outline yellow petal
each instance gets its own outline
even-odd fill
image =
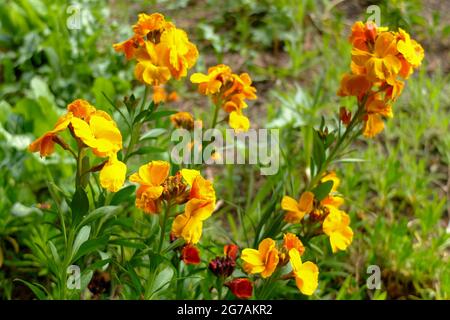
[[[235,111],[234,111],[230,113],[229,119],[229,123],[230,127],[234,129],[237,132],[247,132],[250,127],[250,123],[249,119],[245,116]]]
[[[189,186],[192,186],[193,182],[196,177],[200,175],[200,171],[192,169],[183,169],[180,171],[183,178],[186,181]]]
[[[308,295],[312,295],[317,288],[318,284],[318,275],[319,273],[317,265],[309,261],[302,264],[298,271],[295,272],[296,283],[298,288],[303,294]]]
[[[122,162],[118,160],[114,156],[105,165],[100,172],[100,182],[102,187],[105,188],[111,192],[116,192],[123,186],[125,179],[127,169],[126,165]]]
[[[282,199],[281,206],[283,210],[296,212],[297,210],[298,212],[298,202],[294,199],[288,196],[284,196]]]

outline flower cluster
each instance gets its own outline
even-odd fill
[[[256,88],[252,86],[252,81],[248,73],[234,74],[229,66],[221,64],[209,68],[207,74],[199,73],[194,73],[190,78],[191,82],[198,85],[198,90],[202,95],[211,96],[216,107],[221,107],[225,112],[229,113],[229,126],[237,131],[247,131],[250,126],[250,120],[243,114],[242,110],[248,107],[246,99],[252,100],[257,98],[256,94]]]
[[[258,250],[249,248],[243,250],[241,258],[244,262],[243,268],[247,273],[254,274],[259,274],[264,278],[268,278],[274,273],[277,268],[286,265],[289,261],[293,271],[283,277],[286,278],[294,278],[298,288],[304,295],[312,295],[318,286],[318,279],[319,271],[317,265],[311,261],[303,262],[301,258],[305,251],[305,248],[300,239],[294,234],[288,233],[284,235],[282,247],[280,250],[277,248],[276,243],[273,239],[269,238],[264,239],[258,246]]]
[[[175,217],[172,228],[172,236],[177,238],[182,237],[188,244],[196,244],[200,239],[202,232],[203,221],[210,217],[214,210],[216,198],[214,189],[212,183],[202,177],[198,170],[182,169],[173,176],[169,176],[170,168],[170,163],[163,161],[153,161],[140,167],[138,171],[130,176],[130,181],[140,184],[136,194],[136,207],[140,208],[146,213],[152,214],[159,213],[164,202],[168,206],[175,204],[181,205],[185,204],[185,211]]]
[[[158,85],[166,83],[172,77],[178,80],[187,75],[187,70],[194,65],[198,57],[198,51],[195,45],[189,41],[188,37],[185,31],[176,27],[173,23],[166,21],[163,15],[158,13],[154,13],[150,15],[143,13],[138,15],[138,21],[133,27],[134,34],[129,40],[112,45],[117,52],[123,52],[128,60],[132,59],[136,59],[135,75],[138,80],[148,85]]]
[[[339,187],[340,181],[334,172],[330,172],[322,177],[321,182],[332,181],[333,183],[330,193],[323,199],[319,201],[315,200],[314,194],[309,191],[304,192],[298,201],[288,196],[284,196],[281,203],[282,209],[286,211],[285,217],[285,221],[291,223],[301,223],[306,214],[310,220],[316,222],[322,222],[322,229],[323,233],[329,236],[331,248],[334,253],[340,250],[345,250],[351,243],[353,239],[353,232],[350,226],[350,218],[346,212],[340,210],[340,206],[344,203],[344,199],[338,195],[337,187]]]
[[[69,104],[67,108],[67,113],[59,118],[54,128],[30,144],[29,149],[32,152],[40,152],[41,157],[47,156],[54,152],[54,148],[55,142],[67,150],[71,150],[69,145],[58,135],[60,133],[68,128],[73,137],[77,140],[80,149],[89,147],[95,155],[101,158],[109,158],[99,166],[92,167],[90,171],[100,170],[100,180],[102,187],[107,189],[112,192],[118,191],[122,186],[124,182],[127,169],[125,164],[117,159],[117,154],[122,148],[122,136],[115,122],[110,115],[101,110],[98,110],[88,102],[84,100],[78,99]]]
[[[351,72],[344,75],[337,95],[344,96],[356,96],[365,108],[363,118],[364,122],[363,133],[365,137],[372,137],[381,132],[384,127],[383,117],[393,117],[391,104],[396,100],[403,90],[404,83],[401,79],[406,79],[412,74],[413,70],[419,67],[424,57],[424,50],[415,40],[411,39],[409,34],[400,28],[397,32],[390,31],[384,27],[378,27],[372,22],[357,22],[353,25],[351,35],[349,39],[353,47],[352,52]]]

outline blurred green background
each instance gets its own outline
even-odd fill
[[[319,124],[322,115],[333,120],[341,104],[352,108],[352,99],[339,99],[336,94],[341,75],[349,69],[351,47],[347,40],[351,25],[370,16],[365,10],[371,5],[379,5],[382,25],[394,29],[402,27],[425,48],[425,58],[422,67],[407,83],[405,90],[394,107],[394,118],[388,121],[384,132],[372,140],[359,140],[348,163],[341,163],[336,169],[342,180],[340,190],[346,197],[346,208],[352,218],[355,239],[348,251],[319,262],[321,272],[318,299],[450,299],[450,226],[450,108],[449,65],[450,25],[447,1],[313,1],[265,0],[95,1],[81,0],[70,4],[61,0],[3,0],[0,7],[0,298],[29,299],[35,297],[29,289],[13,279],[19,278],[44,282],[46,271],[33,250],[33,244],[46,238],[44,225],[51,222],[36,205],[49,199],[46,181],[51,171],[57,185],[66,186],[72,184],[73,162],[60,151],[45,161],[27,152],[26,147],[34,139],[49,129],[68,103],[77,98],[87,99],[96,106],[111,112],[102,92],[118,101],[134,92],[138,97],[143,87],[133,79],[133,63],[127,63],[123,56],[114,52],[112,44],[128,38],[138,13],[161,12],[187,31],[191,40],[198,46],[200,56],[195,69],[201,71],[218,63],[227,63],[236,72],[249,72],[258,91],[258,99],[247,110],[253,126],[281,128],[282,153],[290,155],[282,161],[283,184],[259,175],[259,170],[248,166],[215,168],[217,194],[228,204],[206,227],[204,243],[226,243],[230,232],[232,238],[245,243],[240,223],[234,221],[233,212],[258,215],[256,207],[274,190],[293,194],[302,183],[296,167],[304,163],[302,126]],[[188,80],[170,84],[182,99],[172,107],[192,111],[199,119],[209,113],[209,106]],[[382,290],[371,290],[366,287],[368,265],[378,265],[382,272]],[[293,286],[274,288],[273,298],[298,298],[297,289]],[[137,163],[150,160],[151,156],[143,156]]]

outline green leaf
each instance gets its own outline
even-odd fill
[[[89,209],[89,200],[85,191],[81,188],[77,188],[77,189],[72,199],[72,201],[70,205],[72,212],[72,221],[73,221],[75,225],[82,217],[88,213]]]
[[[167,151],[165,149],[151,146],[144,146],[146,147],[142,147],[135,151],[131,153],[130,152],[129,158],[136,155],[152,154],[163,153]]]
[[[156,138],[161,135],[168,131],[166,130],[168,129],[160,128],[154,128],[156,129],[152,129],[146,132],[140,137],[140,141],[142,141],[148,139],[152,139]]]
[[[314,193],[316,199],[319,201],[323,200],[330,192],[333,186],[333,182],[331,179],[320,184],[311,191]]]
[[[76,256],[78,251],[83,244],[87,241],[88,241],[91,229],[91,227],[86,225],[87,226],[82,227],[75,239],[72,249],[72,253],[71,256],[72,258]]]
[[[54,261],[58,264],[62,261],[61,260],[56,247],[52,241],[49,241],[48,244],[48,246],[50,249],[51,250]]]
[[[319,132],[315,131],[313,141],[314,141],[313,146],[313,158],[315,166],[318,172],[320,170],[325,160],[325,150],[323,142],[319,136]]]
[[[85,241],[80,247],[77,253],[74,257],[73,261],[76,261],[86,255],[97,250],[101,249],[107,245],[108,244],[109,236],[105,236],[98,238]]]
[[[124,188],[123,188],[114,194],[110,204],[113,205],[118,205],[125,202],[129,201],[131,196],[133,195],[136,189],[136,186],[134,185],[130,185]]]
[[[94,84],[92,88],[92,91],[95,97],[96,105],[97,106],[105,108],[105,106],[109,104],[108,100],[104,97],[106,96],[111,97],[115,96],[115,90],[111,80],[105,78],[99,77],[97,79],[96,77]]]
[[[118,213],[119,210],[123,210],[121,206],[104,206],[94,210],[91,212],[85,217],[83,219],[80,223],[78,227],[79,228],[91,223],[96,220],[100,218],[104,217],[108,215],[112,215]]]
[[[36,284],[31,283],[27,281],[20,279],[16,279],[14,280],[24,284],[34,293],[39,300],[46,300],[49,295],[45,288],[41,285],[36,283]]]
[[[173,110],[164,110],[162,111],[158,111],[151,114],[144,120],[148,121],[155,120],[165,117],[167,117],[178,112],[179,111]]]

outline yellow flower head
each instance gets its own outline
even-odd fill
[[[136,194],[136,207],[141,209],[147,213],[157,213],[159,210],[158,201],[164,191],[164,187],[162,185],[169,175],[170,164],[164,161],[153,161],[140,167],[137,173],[132,174],[130,177],[130,181],[140,184]]]
[[[199,73],[195,73],[191,75],[190,80],[193,83],[199,85],[198,89],[201,94],[206,95],[210,95],[217,94],[223,85],[229,81],[232,76],[231,67],[221,64],[208,68],[208,74]]]
[[[324,221],[322,226],[324,233],[330,237],[330,242],[332,249],[333,253],[339,250],[345,250],[351,244],[353,237],[353,230],[349,227],[350,221],[350,217],[343,211],[336,209],[332,207],[329,207],[329,213],[326,217]]]
[[[294,275],[297,287],[303,294],[308,295],[312,295],[317,288],[318,284],[318,279],[319,271],[317,265],[312,262],[308,261],[303,264],[301,259],[300,254],[296,249],[290,249],[289,254],[290,260]]]
[[[371,95],[365,105],[367,113],[364,117],[363,134],[365,136],[371,138],[381,132],[384,128],[384,124],[383,117],[392,118],[393,116],[392,110],[391,106],[384,101],[384,99],[381,99],[379,95]]]
[[[89,123],[79,118],[73,118],[71,121],[71,125],[74,133],[85,145],[89,146],[96,155],[100,157],[105,157],[116,153],[122,149],[122,136],[115,122],[111,118],[107,119],[103,113],[96,113],[92,115],[91,114]]]
[[[237,132],[244,132],[248,131],[250,127],[250,120],[239,111],[232,111],[229,116],[229,126],[235,130]]]
[[[282,200],[281,205],[282,209],[286,211],[285,220],[290,223],[298,223],[302,220],[305,215],[310,213],[313,209],[314,194],[308,191],[303,193],[298,201],[288,196],[284,196]]]
[[[126,165],[122,162],[118,160],[116,154],[115,154],[110,157],[108,161],[103,167],[100,172],[100,182],[102,187],[112,192],[117,192],[121,188],[124,183],[127,169]]]
[[[163,15],[156,13],[149,15],[142,13],[138,17],[138,21],[133,27],[134,35],[129,39],[123,42],[113,45],[114,49],[119,52],[123,52],[128,60],[134,58],[138,61],[135,68],[135,75],[138,80],[148,85],[158,85],[166,83],[172,76],[177,80],[187,75],[187,70],[194,65],[198,57],[198,51],[195,45],[190,42],[185,31],[176,28],[174,24],[166,21]]]
[[[202,177],[199,171],[188,169],[182,169],[180,172],[183,178],[190,187],[188,201],[186,204],[184,213],[177,216],[174,221],[172,227],[172,234],[177,237],[183,237],[186,242],[195,244],[200,240],[202,233],[203,221],[209,218],[215,209],[216,201],[215,191],[211,182]]]
[[[257,98],[256,94],[256,88],[252,86],[252,81],[250,77],[246,72],[239,75],[232,73],[231,67],[221,64],[208,68],[208,74],[198,73],[194,73],[190,79],[192,83],[198,84],[198,89],[201,94],[211,96],[215,104],[220,106],[225,112],[230,113],[229,120],[229,125],[237,132],[243,132],[248,131],[250,124],[249,119],[243,115],[242,110],[248,106],[245,100],[250,99],[252,100]]]
[[[258,250],[247,248],[242,251],[241,258],[245,263],[244,268],[248,273],[255,274],[260,273],[263,278],[270,277],[275,270],[278,264],[279,260],[278,251],[274,240],[270,238],[265,238],[259,245]]]

